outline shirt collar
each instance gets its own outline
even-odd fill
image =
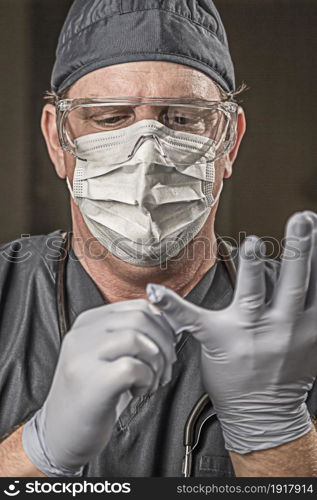
[[[66,273],[66,286],[70,325],[72,325],[78,315],[87,310],[107,304],[100,291],[95,283],[83,267],[73,251],[74,250],[70,250]],[[218,309],[222,307],[224,296],[230,293],[231,287],[228,287],[228,278],[225,271],[223,263],[217,261],[205,274],[202,278],[188,294],[184,298],[196,305],[211,309]]]

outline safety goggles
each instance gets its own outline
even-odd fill
[[[68,99],[59,100],[56,105],[59,140],[62,148],[77,158],[82,159],[78,151],[78,144],[83,139],[91,139],[107,137],[113,137],[114,144],[121,131],[142,120],[152,120],[162,125],[159,130],[150,135],[164,156],[166,150],[177,146],[178,142],[184,143],[184,138],[187,142],[189,148],[194,148],[196,152],[196,161],[201,160],[214,161],[229,152],[235,142],[238,104],[228,101],[208,101],[193,99],[150,98],[142,97],[122,97],[118,98]],[[192,156],[188,155],[188,163],[192,162]],[[143,141],[148,137],[142,136],[139,140]]]

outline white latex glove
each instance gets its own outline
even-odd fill
[[[265,294],[264,261],[259,250],[260,242],[256,237],[248,238],[242,248],[236,289],[232,304],[225,309],[218,311],[207,310],[193,305],[165,287],[152,284],[148,285],[148,298],[161,310],[176,333],[189,332],[201,343],[201,366],[204,385],[212,401],[221,425],[227,449],[243,454],[253,451],[274,447],[298,438],[308,432],[312,425],[305,401],[317,374],[317,252],[316,225],[316,214],[306,212],[294,215],[288,222],[286,235],[287,245],[282,262],[280,278],[271,301],[265,305]]]
[[[155,391],[160,383],[167,383],[171,378],[172,364],[176,359],[174,348],[175,339],[171,328],[150,303],[145,300],[132,300],[108,305],[87,311],[79,315],[71,329],[64,339],[50,391],[43,406],[25,426],[23,433],[23,446],[35,466],[49,476],[81,475],[83,467],[89,460],[103,450],[110,438],[116,417],[116,409],[120,396],[130,389],[135,394],[144,394],[149,391]]]

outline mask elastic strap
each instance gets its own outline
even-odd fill
[[[72,198],[73,198],[73,199],[76,204],[76,201],[74,195],[73,190],[72,188],[68,177],[66,177],[66,182],[67,186]]]
[[[221,185],[216,196],[213,201],[213,205],[217,203],[216,202],[219,200],[222,190],[223,190],[223,186],[224,184],[222,180]]]

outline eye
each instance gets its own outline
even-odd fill
[[[175,114],[173,117],[173,121],[178,124],[180,125],[184,125],[190,122],[189,118],[185,116],[177,115]]]
[[[84,108],[80,110],[77,115],[82,124],[82,127],[91,132],[95,130],[110,130],[128,126],[134,121],[134,113],[132,109],[127,107],[117,107],[113,106],[109,107],[103,106],[89,106],[91,107]]]
[[[164,125],[176,131],[180,131],[199,134],[204,132],[205,128],[205,121],[199,109],[190,108],[184,107],[180,108],[170,107],[163,111],[161,116],[161,120]]]
[[[186,113],[186,111],[170,110],[166,110],[163,115],[163,118],[166,124],[168,124],[172,125],[173,123],[177,125],[186,125],[190,123],[192,123],[198,118],[193,115],[194,114]]]
[[[101,117],[93,118],[91,119],[97,124],[102,126],[103,125],[116,125],[129,119],[129,116],[127,115],[119,115],[115,116],[107,116],[100,118]]]

